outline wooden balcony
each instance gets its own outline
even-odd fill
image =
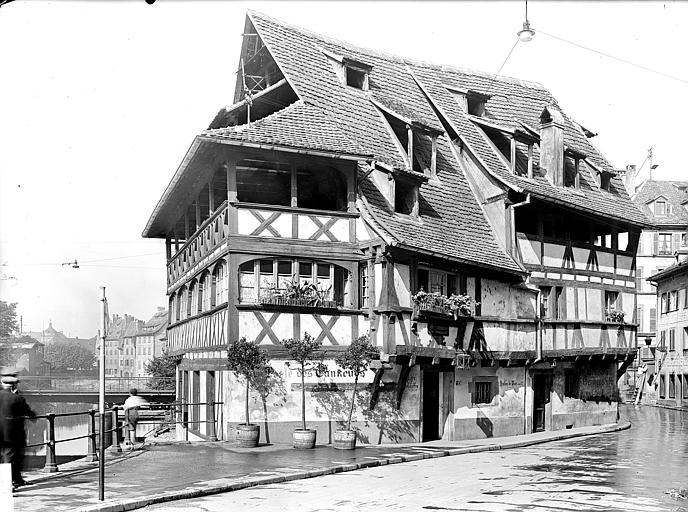
[[[356,239],[355,234],[355,220],[359,215],[355,213],[309,210],[300,208],[242,203],[238,203],[238,228],[236,234],[240,235],[273,238],[284,238],[308,241],[341,242],[355,243]]]
[[[210,256],[215,254],[218,249],[227,238],[230,232],[227,202],[224,202],[198,229],[191,237],[172,257],[167,265],[167,279],[168,287],[173,285],[183,276],[197,267]]]
[[[211,259],[220,254],[223,245],[230,236],[247,237],[274,240],[300,240],[308,243],[321,242],[328,244],[348,244],[356,241],[356,222],[359,216],[357,213],[324,211],[290,207],[241,203],[232,204],[236,211],[236,231],[231,228],[229,204],[225,201],[189,238],[170,259],[167,265],[167,283],[170,288],[187,274],[200,268]]]

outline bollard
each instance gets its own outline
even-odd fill
[[[50,412],[47,416],[48,428],[46,433],[47,437],[46,442],[46,461],[44,469],[44,472],[51,473],[59,471],[56,461],[55,448],[55,430],[54,426],[55,414]]]
[[[119,423],[118,410],[117,408],[113,408],[111,416],[112,428],[112,442],[111,451],[119,453],[122,451],[120,444],[120,434],[119,430],[120,426]]]
[[[88,412],[89,414],[88,434],[89,440],[89,446],[87,455],[86,459],[90,462],[98,461],[97,451],[96,432],[96,426],[95,422],[96,410],[91,408]]]
[[[215,401],[210,401],[208,405],[208,428],[208,436],[210,441],[217,441],[215,419]]]

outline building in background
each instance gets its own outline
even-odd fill
[[[656,399],[657,403],[669,405],[682,406],[684,402],[688,402],[688,251],[685,247],[679,251],[673,264],[648,278],[658,288],[656,297],[659,314],[657,325],[657,344],[655,350],[655,365],[656,373],[651,386],[644,386],[648,393],[647,400]]]
[[[637,184],[630,180],[628,185],[632,190],[632,198],[654,227],[642,231],[636,262],[637,309],[639,352],[638,362],[647,365],[649,376],[655,373],[655,350],[659,342],[657,338],[659,313],[657,302],[657,292],[654,281],[646,279],[660,272],[676,263],[676,252],[686,248],[687,243],[686,234],[688,227],[688,181],[664,181],[648,179]]]
[[[353,380],[338,372],[331,355],[367,332],[381,353],[379,365],[361,379],[369,394],[355,409],[353,423],[364,441],[378,442],[491,437],[615,422],[617,417],[617,380],[636,355],[635,255],[641,230],[650,224],[630,199],[611,165],[587,139],[595,135],[570,119],[542,85],[490,74],[416,62],[348,45],[250,11],[246,20],[234,105],[219,112],[206,131],[197,136],[146,225],[143,236],[167,240],[168,350],[179,357],[177,397],[190,403],[224,401],[216,413],[218,437],[227,439],[241,418],[241,384],[226,369],[226,354],[242,335],[264,348],[285,384],[287,406],[269,407],[271,438],[286,442],[299,419],[300,383],[279,340],[310,334],[323,342],[328,370],[306,378],[309,423],[323,441],[343,414],[341,393]],[[192,406],[186,436],[208,437],[208,408]]]
[[[146,322],[137,333],[136,338],[136,352],[134,372],[134,376],[139,377],[144,377],[148,376],[146,372],[146,364],[153,359],[162,355],[165,351],[166,335],[166,331],[168,323],[168,311],[163,307],[159,307],[151,319]]]
[[[125,314],[124,316],[114,315],[109,323],[107,331],[107,336],[105,340],[105,369],[106,377],[130,377],[134,376],[135,369],[136,341],[137,332],[143,327],[144,322],[135,318],[131,315]]]
[[[51,321],[49,321],[49,326],[42,331],[30,331],[21,334],[24,336],[30,336],[44,345],[47,346],[57,343],[62,343],[66,344],[71,343],[75,343],[95,353],[95,348],[97,341],[97,335],[90,338],[70,337],[59,331],[54,328]]]
[[[3,352],[3,360],[5,364],[20,373],[31,375],[41,375],[48,372],[46,364],[44,361],[44,345],[28,335],[24,335],[16,338],[11,338],[0,341],[0,348]]]

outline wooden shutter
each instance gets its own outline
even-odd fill
[[[652,255],[654,256],[658,254],[658,232],[653,232],[652,237],[653,235],[653,246]]]
[[[671,253],[673,254],[677,251],[678,251],[681,246],[681,234],[679,233],[674,233],[672,236],[672,244]]]

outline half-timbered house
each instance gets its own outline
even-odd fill
[[[214,410],[199,405],[190,407],[187,435],[213,436],[208,420],[217,421],[217,437],[231,439],[233,426],[242,420],[241,385],[226,369],[225,358],[234,341],[243,336],[267,349],[285,387],[268,398],[271,439],[288,440],[299,418],[299,382],[279,341],[308,334],[322,340],[328,371],[306,377],[309,425],[321,431],[317,439],[326,442],[334,424],[343,418],[352,377],[337,369],[332,355],[366,332],[380,350],[380,360],[364,379],[368,391],[356,405],[354,424],[364,442],[475,438],[614,422],[617,416],[616,374],[635,357],[635,249],[645,218],[633,205],[611,165],[589,142],[590,132],[570,119],[542,85],[457,68],[421,63],[343,43],[249,11],[246,20],[233,105],[221,110],[192,144],[150,218],[142,236],[166,239],[169,307],[168,349],[179,357],[178,397],[191,403],[222,401]],[[262,420],[263,407],[256,397],[254,421]]]

